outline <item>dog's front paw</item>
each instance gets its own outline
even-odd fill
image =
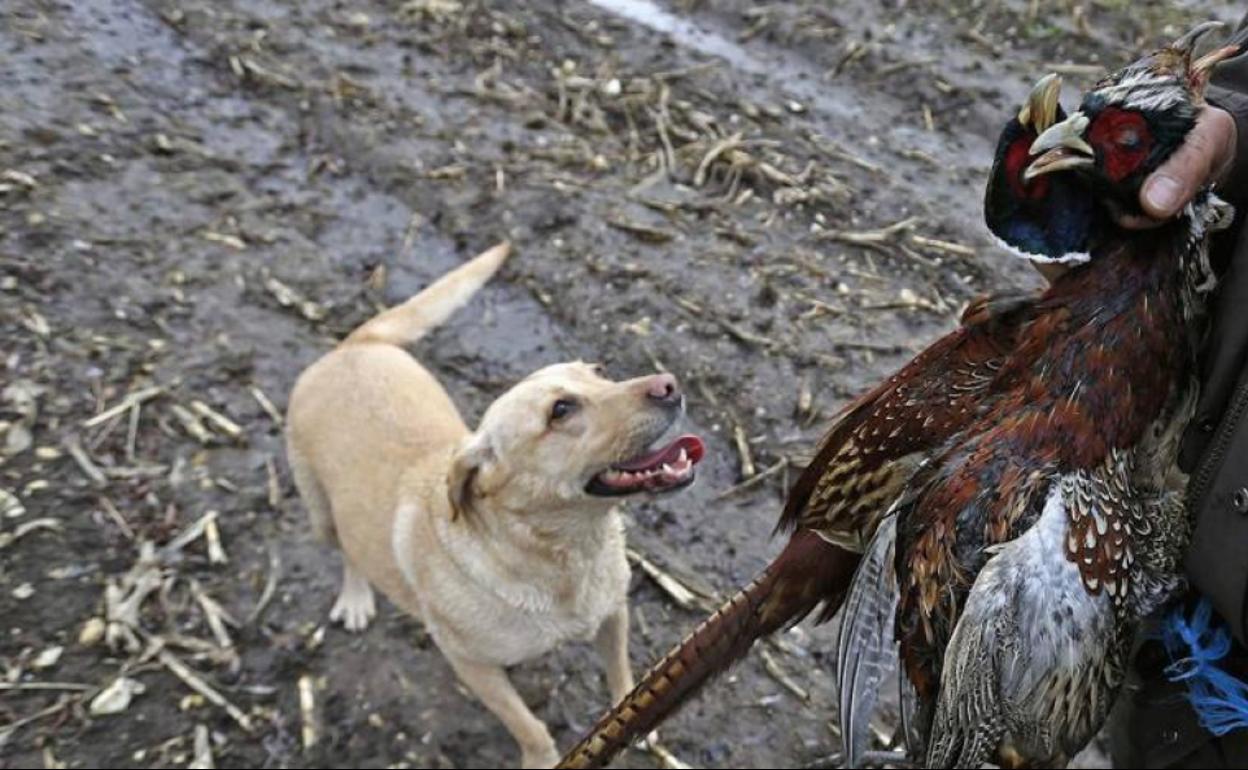
[[[375,601],[371,589],[366,586],[364,591],[352,591],[344,589],[339,595],[335,603],[331,609],[329,617],[332,622],[341,622],[346,630],[353,632],[359,632],[365,630],[376,613]]]
[[[530,749],[524,749],[522,755],[522,768],[552,768],[558,763],[560,756],[553,743],[548,746]]]

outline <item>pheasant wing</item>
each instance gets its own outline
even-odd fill
[[[927,456],[975,418],[1006,356],[1012,350],[1020,328],[1033,316],[1038,296],[1033,294],[1012,294],[981,298],[970,305],[962,317],[962,325],[927,348],[893,376],[846,407],[820,443],[815,457],[794,484],[777,528],[781,530],[813,529],[832,543],[861,553],[878,523]]]

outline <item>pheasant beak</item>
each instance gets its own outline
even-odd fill
[[[1062,84],[1061,77],[1055,73],[1050,73],[1039,80],[1032,89],[1027,100],[1020,109],[1017,116],[1019,123],[1024,126],[1029,126],[1038,133],[1045,131],[1054,124],[1059,104],[1059,97]]]
[[[1093,149],[1083,137],[1089,123],[1087,116],[1080,112],[1076,112],[1063,121],[1050,126],[1040,134],[1030,147],[1030,155],[1037,156],[1022,174],[1025,183],[1039,176],[1065,170],[1092,166],[1095,162]]]

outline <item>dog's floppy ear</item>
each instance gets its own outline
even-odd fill
[[[452,520],[457,520],[462,514],[466,520],[471,520],[477,495],[477,479],[483,467],[494,460],[494,452],[486,436],[474,435],[467,439],[454,455],[448,475],[448,493],[452,514]]]

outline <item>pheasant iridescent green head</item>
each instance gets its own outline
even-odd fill
[[[1242,45],[1224,46],[1193,61],[1193,49],[1200,38],[1223,25],[1215,22],[1199,25],[1185,36],[1104,78],[1084,96],[1077,111],[1044,131],[1029,148],[1033,159],[1024,173],[1025,180],[1057,179],[1056,172],[1073,172],[1086,188],[1115,215],[1140,213],[1139,190],[1147,176],[1161,166],[1183,143],[1196,121],[1212,69],[1220,61],[1242,51]]]
[[[986,190],[984,208],[986,225],[1004,248],[1017,255],[1038,262],[1069,262],[1086,260],[1086,238],[1094,208],[1089,196],[1068,177],[1028,177],[1026,172],[1033,159],[1029,151],[1037,138],[1067,117],[1059,104],[1061,81],[1057,74],[1049,74],[1036,83],[1027,99],[1001,132]]]

